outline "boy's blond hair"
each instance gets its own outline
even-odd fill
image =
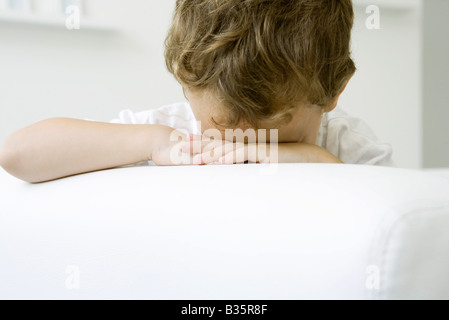
[[[173,22],[165,43],[166,47],[165,56],[168,69],[179,82],[191,90],[201,90],[213,94],[225,108],[227,121],[218,125],[228,128],[235,128],[242,120],[257,129],[261,121],[273,121],[279,124],[291,122],[293,111],[301,105],[317,105],[326,108],[337,97],[356,70],[350,51],[350,40],[354,17],[352,0],[178,0]]]

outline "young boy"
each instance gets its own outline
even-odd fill
[[[176,165],[173,156],[179,152],[187,153],[191,164],[258,162],[301,162],[391,165],[391,146],[377,142],[371,131],[362,121],[350,117],[336,107],[339,98],[356,69],[350,54],[350,41],[354,15],[351,0],[178,0],[172,26],[166,41],[166,62],[169,70],[181,84],[189,103],[176,104],[136,114],[128,110],[121,112],[119,118],[107,123],[60,118],[43,121],[18,131],[8,137],[0,153],[0,164],[12,175],[29,182],[41,182],[80,173],[151,161],[158,165]],[[236,135],[227,135],[228,129],[254,130],[255,134],[240,138]],[[266,144],[269,150],[274,144],[270,139],[277,141],[276,152],[257,153],[255,145]],[[277,135],[267,134],[257,129],[276,130]],[[207,134],[213,128],[220,136]],[[173,139],[177,134],[184,142]]]

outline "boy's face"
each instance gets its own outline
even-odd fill
[[[299,106],[297,110],[289,124],[278,128],[278,139],[279,143],[298,142],[312,144],[316,144],[317,137],[323,114],[323,109],[319,107],[303,107]],[[199,91],[193,92],[184,87],[185,95],[190,104],[196,120],[201,122],[201,127],[202,133],[209,129],[218,129],[211,120],[213,118],[216,122],[220,123],[220,111],[224,109],[217,100],[207,93]],[[273,125],[269,123],[261,123],[261,129],[274,129]],[[237,128],[244,130],[250,129],[250,127],[242,123]],[[222,139],[225,140],[225,134],[224,130],[220,130],[222,133]],[[269,132],[266,138],[266,142],[269,142]],[[254,143],[258,141],[248,141],[248,143]]]

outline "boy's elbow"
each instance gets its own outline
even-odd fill
[[[10,174],[22,180],[29,182],[34,182],[27,178],[23,173],[20,165],[23,161],[22,160],[22,153],[20,149],[20,144],[15,138],[15,134],[12,134],[6,139],[3,145],[0,149],[0,166],[6,171]]]
[[[6,140],[3,145],[0,149],[0,166],[2,167],[7,171],[11,171],[7,169],[10,169],[13,165],[13,164],[17,162],[17,155],[18,151],[14,145],[10,140],[11,140],[11,136],[6,139]]]
[[[0,166],[6,170],[6,168],[8,165],[10,161],[9,157],[9,153],[8,155],[7,152],[3,147],[1,148],[0,149]]]
[[[60,118],[52,118],[40,122],[14,132],[7,137],[0,149],[0,166],[11,175],[21,180],[32,183],[46,182],[48,165],[46,164],[45,157],[36,157],[33,150],[40,150],[44,147],[39,147],[43,140],[41,133],[46,127],[50,127],[54,124],[58,124],[62,121],[66,121],[66,119]]]

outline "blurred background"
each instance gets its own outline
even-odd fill
[[[119,111],[128,108],[134,111],[141,111],[185,100],[179,85],[165,69],[163,45],[176,1],[170,0],[0,0],[0,144],[13,131],[43,119],[54,117],[70,117],[108,121],[116,117]],[[354,0],[356,19],[353,40],[353,52],[358,70],[340,101],[340,106],[352,115],[363,118],[375,131],[380,140],[391,143],[395,152],[395,161],[399,167],[412,168],[449,167],[449,89],[449,0]],[[370,5],[379,7],[380,25],[373,28],[375,11]],[[79,30],[77,26],[78,12],[79,8]]]

